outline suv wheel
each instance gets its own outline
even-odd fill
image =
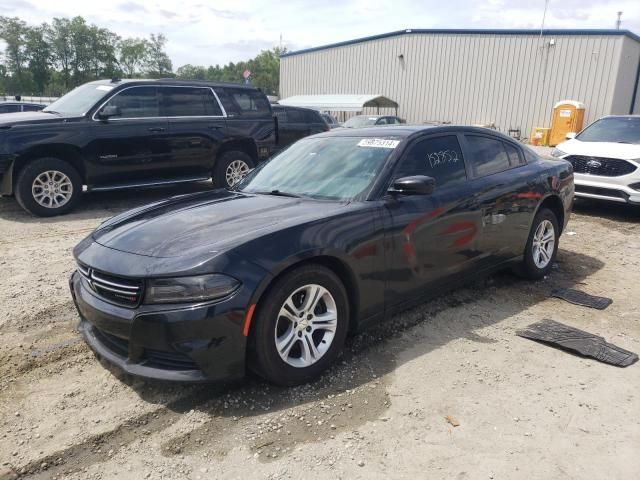
[[[319,265],[309,265],[287,273],[270,288],[257,312],[252,337],[251,366],[260,375],[271,382],[280,385],[295,385],[308,382],[316,378],[331,365],[342,349],[347,334],[349,319],[349,311],[347,295],[343,285],[333,272]]]
[[[16,198],[19,204],[27,211],[37,216],[46,217],[64,214],[72,210],[79,199],[82,192],[82,180],[76,169],[66,161],[50,157],[44,157],[31,162],[24,167],[19,173],[16,184]]]
[[[547,209],[541,209],[535,217],[532,225],[525,252],[523,261],[519,272],[526,278],[537,280],[548,274],[551,269],[557,253],[559,236],[559,230],[558,221],[554,213]]]
[[[230,188],[243,179],[246,175],[254,166],[254,162],[248,154],[240,151],[229,151],[220,156],[217,160],[213,178],[214,185],[220,188]]]

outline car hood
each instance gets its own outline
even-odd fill
[[[627,160],[635,160],[640,159],[640,145],[636,144],[630,144],[610,142],[584,142],[577,139],[573,139],[557,145],[558,149],[568,154],[610,158],[615,158]]]
[[[66,121],[73,117],[63,115],[44,112],[26,112],[6,113],[0,115],[0,128],[6,128],[14,125],[27,124],[58,123]]]
[[[261,235],[289,226],[326,217],[332,212],[344,208],[344,204],[296,198],[247,194],[219,190],[176,197],[130,211],[114,217],[101,225],[92,235],[93,240],[103,246],[125,252],[154,257],[174,257],[213,254],[238,246]]]

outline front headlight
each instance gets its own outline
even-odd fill
[[[221,274],[210,274],[198,276],[155,279],[148,281],[145,296],[145,303],[152,304],[159,304],[209,301],[222,298],[232,293],[240,286],[240,282],[234,278]]]
[[[567,155],[567,153],[557,148],[554,148],[551,153],[551,156],[556,158],[561,157],[565,155]]]

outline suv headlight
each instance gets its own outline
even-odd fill
[[[551,156],[556,158],[561,157],[565,155],[567,155],[567,153],[557,148],[554,148],[551,153]]]
[[[231,294],[240,286],[240,282],[234,278],[223,274],[209,274],[200,276],[169,278],[153,279],[148,281],[146,290],[144,303],[151,304],[159,304],[209,301],[225,297]]]

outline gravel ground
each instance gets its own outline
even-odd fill
[[[275,388],[253,377],[234,385],[192,386],[152,383],[116,375],[97,361],[75,332],[77,317],[68,292],[67,278],[73,270],[72,247],[101,221],[125,209],[172,194],[210,188],[200,185],[162,190],[87,195],[78,211],[62,218],[38,219],[26,215],[11,198],[0,201],[0,479],[21,478],[106,479],[315,478],[545,479],[554,478],[640,478],[640,364],[622,370],[514,336],[515,330],[547,317],[593,332],[624,348],[640,352],[640,256],[640,209],[580,202],[562,239],[557,263],[548,278],[532,284],[503,272],[395,317],[390,323],[350,339],[340,362],[314,384],[290,389]],[[604,311],[591,310],[548,297],[553,287],[575,287],[593,294],[613,297],[614,303]]]

